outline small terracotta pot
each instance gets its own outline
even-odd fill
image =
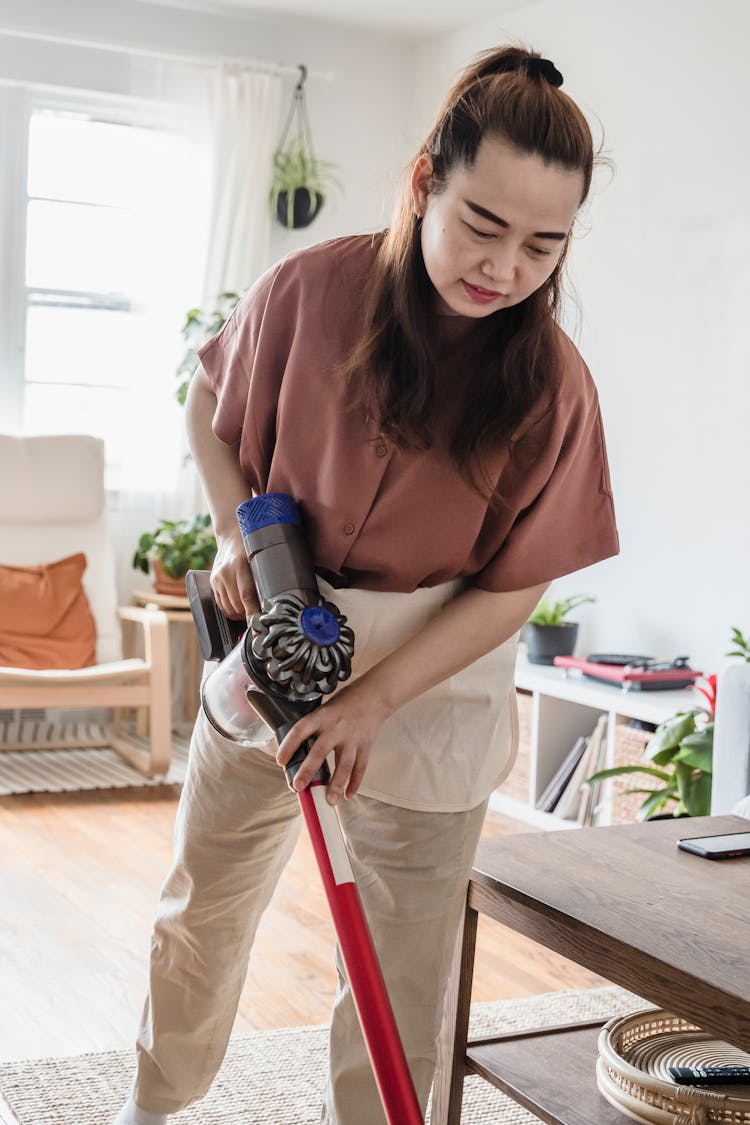
[[[184,576],[179,578],[174,578],[166,574],[161,563],[157,560],[153,560],[153,572],[154,576],[153,585],[156,592],[160,594],[181,597],[185,597],[186,593],[185,580]]]

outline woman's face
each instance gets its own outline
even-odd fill
[[[425,154],[417,159],[412,174],[412,189],[415,211],[422,216],[421,245],[426,270],[438,296],[438,313],[479,318],[520,303],[548,280],[560,257],[583,193],[583,173],[544,163],[540,156],[522,153],[502,139],[485,137],[480,145],[473,168],[459,167],[452,170],[442,191],[432,191],[432,159]]]

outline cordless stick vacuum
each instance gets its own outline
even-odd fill
[[[204,660],[220,660],[219,666],[205,678],[201,694],[204,713],[220,735],[245,745],[258,747],[275,737],[279,743],[300,718],[316,708],[350,674],[355,636],[336,606],[321,599],[294,500],[285,494],[268,493],[241,504],[237,514],[260,608],[248,624],[228,620],[214,603],[208,572],[188,572],[186,584]],[[318,864],[353,997],[388,1125],[423,1125],[423,1120],[381,971],[351,869],[337,814],[325,797],[330,772],[324,761],[308,787],[297,794]],[[311,747],[308,739],[284,768],[290,788]]]

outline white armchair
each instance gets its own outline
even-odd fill
[[[170,757],[171,727],[168,627],[166,615],[158,610],[117,606],[114,557],[106,526],[104,483],[104,450],[102,440],[84,434],[22,437],[0,435],[0,564],[8,566],[37,566],[83,551],[88,563],[82,582],[96,623],[96,664],[75,670],[33,670],[0,666],[0,708],[113,708],[108,743],[130,764],[147,776],[167,773]],[[143,632],[143,658],[122,659],[120,623],[124,620],[136,622]],[[135,710],[136,722],[133,731],[124,721],[124,713]]]

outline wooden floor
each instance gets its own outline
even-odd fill
[[[40,1057],[131,1046],[144,992],[151,923],[161,882],[169,864],[178,786],[75,794],[33,795],[0,798],[0,993],[3,1017],[0,1021],[0,1059]],[[235,1031],[326,1023],[334,988],[332,927],[310,848],[304,833],[259,930]],[[497,925],[481,918],[474,1000],[504,999],[563,989],[597,987],[607,982]],[[533,831],[528,826],[489,814],[485,834]]]

